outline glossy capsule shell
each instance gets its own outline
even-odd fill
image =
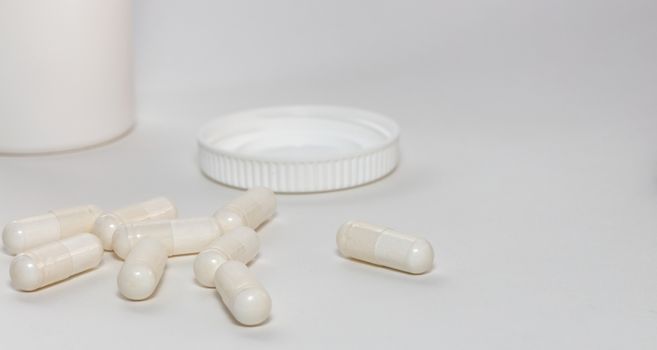
[[[366,223],[350,221],[344,224],[337,233],[337,243],[339,250],[343,256],[360,260],[414,274],[421,274],[429,271],[433,267],[434,254],[431,244],[423,238],[397,232],[391,229]]]
[[[142,222],[152,220],[174,219],[177,215],[176,207],[172,201],[164,197],[158,197],[152,199],[112,211],[100,214],[93,227],[93,233],[97,235],[102,241],[105,250],[111,250],[113,236],[118,227],[125,224]]]
[[[194,271],[197,281],[201,284],[207,287],[214,287],[214,276],[219,266],[229,260],[233,260],[241,262],[245,264],[251,261],[258,253],[260,247],[260,243],[257,234],[253,229],[246,227],[239,227],[221,236],[213,242],[200,253],[196,257],[194,263]]]
[[[96,236],[88,233],[82,233],[62,240],[49,243],[26,251],[16,256],[13,260],[10,267],[10,276],[14,287],[19,290],[26,291],[32,291],[67,278],[74,275],[98,266],[101,261],[104,250],[100,241]]]
[[[168,256],[182,255],[187,254],[198,253],[219,237],[221,231],[218,225],[213,218],[195,218],[191,219],[184,219],[144,222],[124,225],[119,227],[114,235],[112,246],[116,254],[124,260],[141,239],[146,238],[151,238],[159,240],[166,248]]]
[[[245,325],[251,326],[260,324],[269,318],[271,310],[271,299],[268,293],[264,288],[257,280],[245,264],[241,262],[231,260],[220,265],[215,274],[215,286],[223,302],[237,321]]]
[[[276,199],[274,193],[270,189],[263,187],[255,187],[230,202],[213,215],[221,227],[224,232],[226,232],[240,226],[246,226],[254,229],[258,227],[273,216],[276,210]]]
[[[157,288],[163,274],[168,259],[167,250],[157,239],[147,238],[141,240],[132,250],[125,260],[119,273],[117,280],[118,287],[121,294],[125,297],[132,300],[143,300],[149,298]]]
[[[7,252],[13,255],[41,245],[65,238],[69,237],[75,234],[91,232],[94,223],[101,211],[97,206],[90,205],[53,210],[45,214],[16,220],[11,222],[4,227],[3,234],[3,243]]]

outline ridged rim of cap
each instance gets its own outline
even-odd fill
[[[396,122],[385,116],[374,112],[348,107],[313,105],[282,106],[249,110],[230,114],[213,120],[201,128],[198,135],[200,169],[211,179],[230,186],[240,188],[249,188],[257,186],[267,187],[276,192],[290,193],[330,191],[354,187],[372,182],[395,170],[399,160],[399,128]],[[246,118],[259,118],[265,121],[272,116],[285,114],[318,120],[346,122],[379,134],[384,140],[355,151],[346,151],[336,155],[310,159],[287,159],[280,155],[275,158],[238,152],[217,146],[217,141],[223,137],[216,135],[227,128],[233,128]],[[267,128],[264,124],[260,132],[267,132]]]

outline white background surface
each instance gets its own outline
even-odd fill
[[[261,230],[262,251],[251,267],[270,292],[274,303],[272,319],[264,326],[244,329],[233,322],[214,292],[194,283],[191,257],[172,258],[155,298],[135,304],[119,297],[115,280],[121,261],[108,253],[99,269],[35,293],[21,293],[11,289],[7,272],[11,256],[1,254],[0,323],[2,348],[249,348],[289,349],[293,347],[495,349],[657,349],[657,29],[657,4],[653,1],[422,1],[251,1],[247,2],[136,0],[137,77],[140,103],[138,127],[122,140],[99,148],[52,156],[0,158],[0,218],[2,222],[59,207],[91,203],[110,209],[164,193],[177,201],[181,217],[205,216],[241,192],[208,181],[196,167],[195,132],[209,118],[242,108],[291,103],[334,103],[373,109],[396,118],[402,127],[402,165],[389,178],[365,187],[335,193],[279,196],[279,215]],[[428,275],[412,276],[345,260],[336,253],[335,232],[341,223],[354,217],[426,236],[437,250],[436,268]]]

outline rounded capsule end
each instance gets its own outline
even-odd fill
[[[116,231],[113,236],[111,246],[114,251],[120,258],[125,259],[133,248],[132,243],[130,239],[129,234],[125,227],[126,226],[121,226],[116,229]]]
[[[409,268],[409,272],[415,274],[420,274],[428,272],[433,267],[434,254],[433,249],[431,245],[427,240],[423,239],[417,239],[415,243],[412,246],[407,259],[407,263]]]
[[[346,253],[347,239],[347,234],[348,232],[351,228],[354,222],[355,221],[348,221],[341,226],[336,236],[336,241],[338,249],[343,256],[348,257],[348,254]]]
[[[19,223],[15,222],[11,222],[4,227],[2,238],[5,249],[9,254],[16,255],[24,250],[25,241],[24,232],[21,228]]]
[[[118,287],[121,294],[125,297],[132,300],[144,300],[151,296],[155,290],[158,284],[158,279],[152,268],[145,264],[124,264],[117,279]]]
[[[105,250],[112,250],[112,245],[113,237],[117,230],[121,225],[121,220],[113,214],[109,213],[105,213],[100,215],[95,222],[92,231],[101,241]]]
[[[213,216],[215,220],[219,226],[222,232],[227,232],[232,230],[238,227],[245,226],[245,224],[241,216],[231,211],[221,209],[216,212]]]
[[[233,304],[232,313],[236,320],[242,324],[252,326],[260,324],[267,320],[271,311],[271,299],[268,293],[263,288],[250,288],[243,291],[236,296]]]
[[[213,250],[209,250],[200,253],[195,259],[194,264],[194,271],[197,281],[202,285],[206,287],[215,287],[214,278],[215,274],[220,265],[228,260],[218,252]]]
[[[94,246],[95,253],[92,255],[96,257],[96,259],[94,265],[96,266],[100,264],[102,260],[105,249],[104,248],[101,240],[96,236],[92,234],[91,234],[86,233],[81,235],[87,235],[89,236],[89,240],[95,242],[91,244]]]
[[[38,267],[34,260],[31,256],[24,254],[19,254],[12,262],[10,268],[10,276],[14,287],[19,290],[26,291],[32,291],[37,289],[42,286],[43,276],[42,272]]]

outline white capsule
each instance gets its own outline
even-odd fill
[[[165,247],[169,256],[197,253],[204,249],[221,234],[221,230],[213,218],[195,218],[191,219],[186,219],[155,221],[144,222],[124,225],[119,227],[114,235],[112,246],[116,254],[120,257],[125,259],[136,244],[142,239],[147,237],[159,240]]]
[[[62,240],[49,243],[26,251],[16,256],[13,260],[10,267],[10,277],[15,288],[24,291],[32,291],[42,287],[65,279],[71,276],[96,267],[101,261],[103,253],[102,242],[95,236],[88,233],[83,233]]]
[[[91,205],[77,207],[53,210],[46,214],[17,220],[13,221],[6,225],[3,231],[3,243],[8,253],[14,255],[34,247],[65,238],[69,237],[75,234],[90,232],[96,219],[101,212],[98,207]]]
[[[117,228],[122,225],[146,221],[155,220],[174,219],[177,215],[176,208],[172,201],[164,197],[158,197],[139,203],[135,204],[109,212],[102,213],[97,219],[93,227],[93,233],[97,235],[102,241],[105,250],[111,250],[113,236]]]
[[[253,229],[246,227],[239,227],[221,236],[213,242],[200,253],[196,257],[194,263],[194,270],[196,278],[199,283],[207,287],[214,287],[214,276],[218,267],[225,262],[229,260],[235,260],[246,264],[252,260],[258,253],[260,247],[260,243],[257,234]]]
[[[410,235],[400,233],[387,228],[366,223],[350,221],[344,224],[337,233],[337,245],[342,255],[374,264],[388,267],[414,274],[419,274],[427,272],[432,268],[434,256],[432,247],[429,242],[424,239]]]
[[[146,299],[152,295],[160,281],[164,271],[168,257],[166,247],[158,240],[150,238],[141,239],[125,260],[119,273],[117,280],[119,290],[122,295],[131,300],[142,300]]]
[[[239,226],[246,226],[254,229],[272,217],[276,209],[276,199],[274,194],[270,189],[263,187],[256,187],[249,190],[244,194],[238,197],[216,212],[213,215],[225,233]]]
[[[269,317],[271,310],[271,299],[269,295],[262,285],[258,282],[244,263],[230,260],[220,265],[215,274],[215,286],[223,302],[237,321],[242,324],[251,326],[259,324],[263,322]]]

